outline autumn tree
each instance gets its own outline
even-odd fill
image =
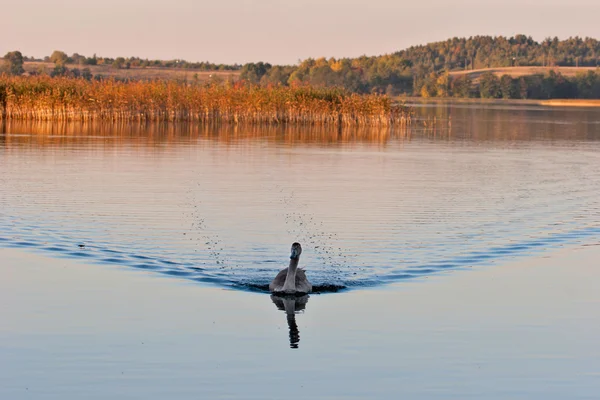
[[[259,83],[262,78],[272,67],[270,63],[257,62],[259,63],[247,63],[242,67],[240,75],[240,79],[248,81],[255,84]]]
[[[76,64],[81,65],[86,63],[86,57],[81,55],[77,53],[73,53],[70,58],[74,64]]]
[[[98,64],[98,60],[96,55],[95,52],[91,58],[86,58],[85,63],[87,65],[96,65]]]
[[[421,97],[427,98],[431,97],[435,97],[437,93],[437,85],[438,75],[433,71],[424,81],[419,93],[420,93]]]
[[[81,74],[82,78],[87,79],[85,80],[90,80],[94,77],[93,76],[90,69],[86,67],[82,69]]]
[[[62,51],[55,50],[50,57],[50,61],[56,64],[56,66],[63,66],[67,63],[69,58],[68,57],[66,53]]]
[[[264,74],[260,81],[261,85],[266,86],[271,85],[282,86],[286,85],[294,68],[293,67],[273,66],[268,72]]]
[[[469,76],[465,74],[458,77],[452,80],[451,85],[452,89],[451,89],[454,97],[467,98],[472,97],[473,85],[472,80]]]
[[[500,81],[498,77],[492,73],[488,72],[482,74],[480,78],[480,94],[481,98],[498,98],[501,96]]]
[[[5,68],[7,72],[12,75],[21,75],[24,71],[23,64],[24,62],[22,54],[20,51],[13,51],[7,53],[4,58],[6,64]]]
[[[513,80],[511,76],[506,74],[504,74],[500,79],[500,90],[502,98],[507,99],[513,98],[514,97]]]
[[[438,77],[436,81],[437,97],[449,97],[450,95],[450,80],[449,75],[446,71]]]
[[[525,78],[524,77],[520,77],[517,84],[517,87],[519,98],[523,99],[527,99],[528,97],[528,84]]]
[[[596,73],[592,71],[588,71],[587,73],[579,73],[575,78],[575,84],[577,88],[577,92],[579,97],[586,98],[600,98],[600,73]]]
[[[125,59],[122,57],[118,57],[113,61],[112,66],[112,67],[117,69],[121,69],[125,67],[126,63]]]

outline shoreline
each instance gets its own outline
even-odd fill
[[[393,102],[409,105],[414,104],[463,104],[486,105],[521,105],[547,107],[569,107],[596,108],[600,107],[600,99],[511,99],[493,99],[471,98],[455,98],[449,97],[439,98],[403,97],[392,97]]]

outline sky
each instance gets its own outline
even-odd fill
[[[455,36],[527,34],[539,41],[547,37],[587,36],[600,38],[600,0],[508,0],[504,1],[470,0],[429,0],[409,1],[387,0],[160,0],[18,0],[0,0],[2,19],[0,26],[0,56],[11,50],[20,50],[25,56],[44,57],[57,50],[89,56],[95,53],[103,57],[132,56],[153,59],[184,59],[190,61],[209,61],[217,63],[241,63],[263,61],[275,64],[294,64],[309,57],[351,57],[391,53],[414,45],[443,40]]]

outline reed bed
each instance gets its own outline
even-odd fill
[[[126,82],[111,80],[89,81],[73,78],[40,76],[30,77],[16,77],[0,76],[0,119],[47,121],[115,121],[277,124],[288,124],[376,126],[398,125],[403,126],[410,124],[412,112],[405,106],[393,104],[388,97],[374,94],[360,95],[336,88],[296,87],[262,87],[239,83],[229,86],[215,84],[209,85],[194,85],[165,81],[136,81]]]

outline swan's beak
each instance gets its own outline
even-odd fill
[[[297,258],[298,256],[297,250],[296,249],[292,249],[291,252],[290,258],[293,259]]]

